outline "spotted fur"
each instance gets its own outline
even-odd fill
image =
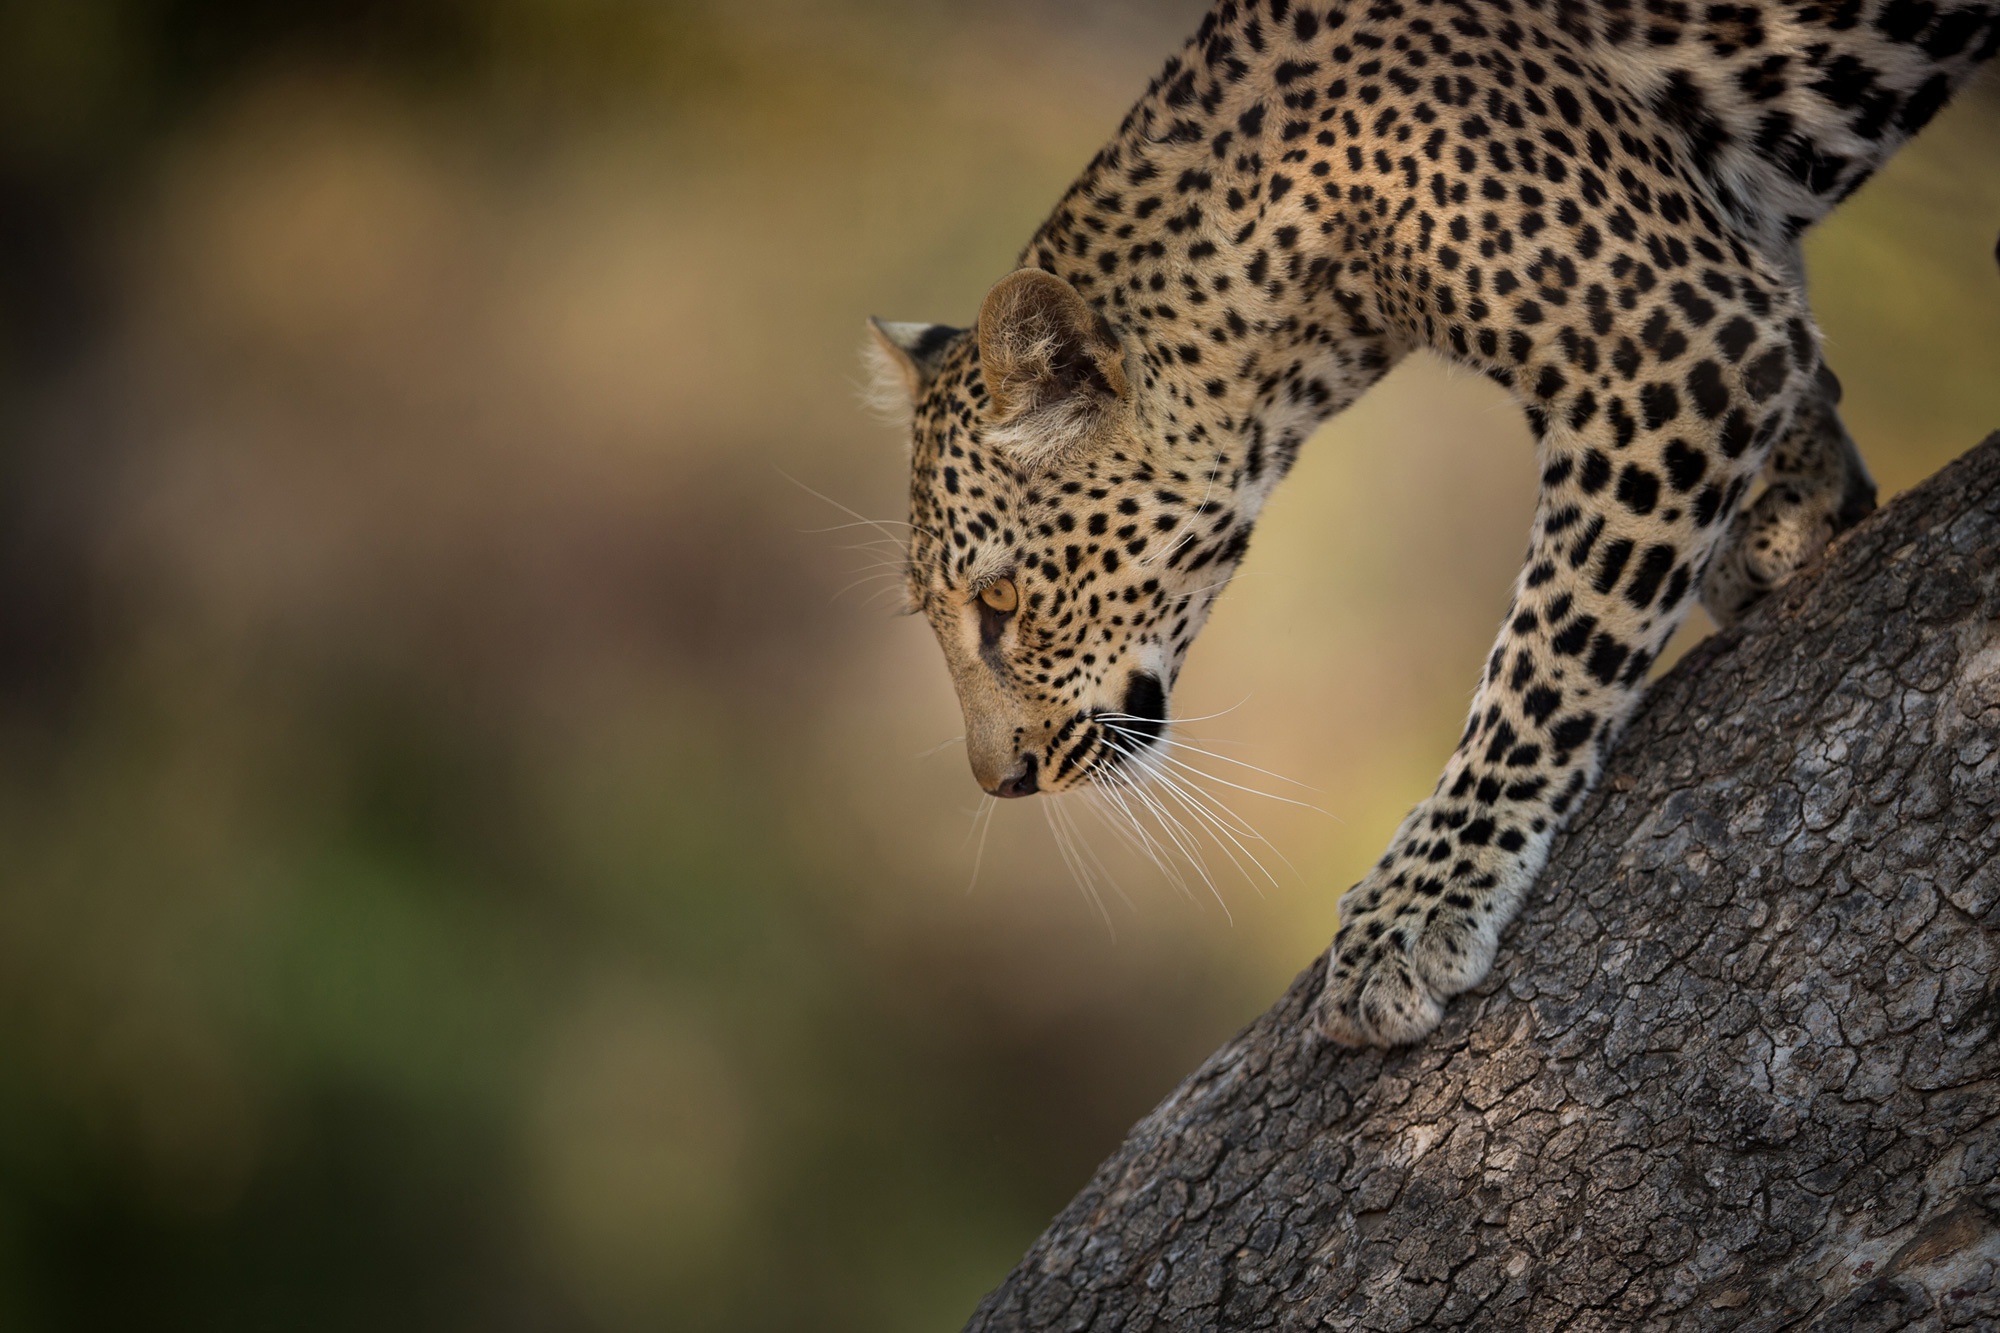
[[[1804,293],[1798,239],[1931,117],[2000,41],[2000,0],[1389,0],[1341,5],[1222,0],[1151,86],[986,300],[974,329],[877,325],[879,347],[913,402],[911,596],[937,630],[963,707],[974,775],[996,794],[1065,790],[1114,765],[1143,764],[1167,723],[1166,697],[1216,595],[1242,560],[1259,510],[1311,431],[1418,347],[1478,370],[1513,392],[1534,428],[1541,485],[1526,559],[1460,741],[1433,793],[1407,815],[1381,862],[1343,897],[1318,1017],[1325,1033],[1344,1042],[1403,1043],[1430,1030],[1445,998],[1479,981],[1556,831],[1591,786],[1656,657],[1697,596],[1727,623],[1873,507],[1874,490],[1843,426]]]

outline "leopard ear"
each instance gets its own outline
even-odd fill
[[[988,438],[1004,447],[1025,467],[1051,464],[1101,436],[1118,415],[1128,391],[1123,347],[1114,331],[1065,280],[1039,269],[1021,269],[998,282],[985,298],[977,324],[982,370],[991,400]]]
[[[870,316],[868,323],[872,337],[864,352],[869,363],[871,383],[866,395],[872,403],[887,416],[907,418],[910,410],[934,376],[950,343],[965,330],[942,324],[887,322]]]

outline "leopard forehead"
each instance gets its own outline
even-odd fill
[[[1115,573],[1121,561],[1097,559],[1108,549],[1122,548],[1126,558],[1141,559],[1166,535],[1179,531],[1187,513],[1218,513],[1224,506],[1186,493],[1214,481],[1172,460],[1163,461],[1140,437],[1084,458],[1027,469],[989,438],[987,415],[991,401],[978,372],[977,347],[966,347],[929,386],[915,413],[912,459],[912,577],[946,588],[974,587],[1013,566],[1032,570],[1054,559],[1072,563],[1085,556]]]

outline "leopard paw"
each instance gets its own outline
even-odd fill
[[[1365,883],[1343,897],[1341,926],[1328,953],[1324,983],[1316,1006],[1315,1027],[1325,1037],[1340,1044],[1392,1046],[1418,1041],[1438,1024],[1447,998],[1477,983],[1491,967],[1496,931],[1480,929],[1478,914],[1458,910],[1441,900],[1427,900],[1408,893],[1387,893]]]

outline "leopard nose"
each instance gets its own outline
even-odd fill
[[[1031,753],[1020,757],[1013,768],[999,782],[992,790],[991,794],[1003,798],[1025,797],[1034,794],[1039,790],[1037,781],[1038,763],[1036,756]]]

